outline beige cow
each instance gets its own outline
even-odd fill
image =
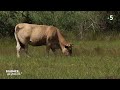
[[[16,48],[17,50],[17,57],[20,57],[20,53],[21,49],[23,49],[29,58],[28,51],[28,44],[34,46],[39,46],[46,45],[46,50],[49,55],[50,48],[55,54],[56,49],[61,49],[61,50],[63,54],[68,56],[72,54],[72,44],[66,41],[60,32],[59,29],[53,26],[41,25],[33,24],[23,23],[19,23],[21,24],[17,24],[15,27],[15,31],[14,33],[17,44]]]

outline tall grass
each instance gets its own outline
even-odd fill
[[[120,78],[120,61],[119,63],[120,57],[120,40],[106,41],[82,41],[72,40],[72,41],[74,44],[73,51],[73,55],[70,57],[65,57],[60,51],[56,52],[59,54],[56,56],[51,52],[49,57],[46,56],[45,47],[46,46],[36,47],[29,46],[29,52],[31,56],[31,58],[28,58],[23,55],[22,57],[18,59],[16,56],[16,44],[15,39],[7,38],[3,38],[5,39],[0,39],[0,68],[0,78],[3,79],[116,79]],[[18,70],[23,73],[20,75],[7,76],[7,75],[5,71],[8,70]],[[67,38],[68,40],[70,39],[68,38]]]

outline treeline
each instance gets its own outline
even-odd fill
[[[120,23],[120,12],[118,11],[0,11],[0,37],[4,37],[9,36],[13,37],[14,35],[14,28],[16,24],[21,23],[30,23],[41,24],[52,25],[57,27],[63,31],[67,32],[67,31],[71,32],[80,39],[82,39],[86,36],[92,35],[93,36],[99,33],[104,32],[118,31],[119,33]]]

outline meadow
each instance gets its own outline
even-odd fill
[[[64,56],[58,49],[57,53],[57,56],[53,56],[55,55],[50,51],[50,55],[48,58],[46,55],[45,46],[37,47],[35,47],[29,46],[29,52],[31,56],[31,58],[27,58],[23,53],[23,56],[22,57],[18,59],[16,56],[16,43],[14,38],[3,38],[5,39],[0,39],[0,79],[119,79],[120,77],[120,40],[113,40],[103,41],[105,40],[100,41],[96,40],[92,41],[82,41],[72,40],[73,45],[74,43],[73,50],[73,55],[69,57]],[[22,75],[7,75],[6,70],[18,70],[23,73],[20,74]]]
[[[119,21],[120,12],[118,11],[64,11],[0,11],[0,79],[119,79],[120,77],[120,25]],[[45,46],[37,47],[35,47],[29,46],[29,53],[31,56],[31,58],[27,58],[23,53],[21,58],[18,59],[16,55],[16,42],[14,36],[14,30],[16,25],[21,22],[25,23],[29,23],[45,25],[52,25],[60,29],[60,30],[65,38],[66,39],[74,44],[73,49],[73,55],[69,57],[64,56],[58,49],[56,57],[50,50],[50,54],[47,58]],[[7,75],[6,70],[19,70],[21,73],[21,75]]]

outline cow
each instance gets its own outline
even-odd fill
[[[54,54],[56,50],[56,49],[60,49],[65,56],[71,56],[72,54],[72,45],[74,44],[70,44],[72,43],[66,41],[61,33],[59,29],[54,26],[46,25],[31,24],[27,23],[20,23],[15,26],[15,31],[14,33],[17,44],[16,46],[17,56],[19,59],[20,55],[20,51],[23,50],[24,50],[27,56],[29,57],[28,50],[28,45],[37,46],[41,46],[45,45],[46,47],[46,51],[49,56],[49,54],[50,48],[53,52]]]

